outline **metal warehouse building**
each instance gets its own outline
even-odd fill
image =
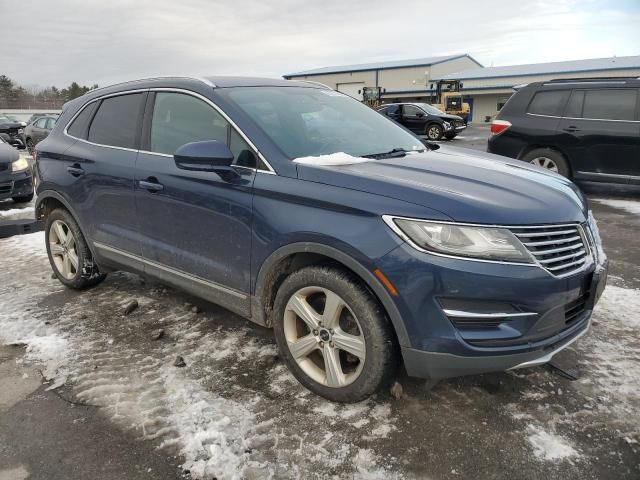
[[[468,54],[418,59],[321,68],[284,75],[286,79],[308,80],[322,83],[362,100],[358,91],[365,87],[381,87],[384,91],[382,98],[384,102],[403,101],[430,101],[434,92],[431,84],[440,79],[461,79],[463,84],[462,92],[467,102],[471,105],[471,122],[486,122],[495,115],[513,92],[512,87],[516,85],[559,78],[614,77],[627,76],[640,77],[640,56],[617,57],[485,68]]]

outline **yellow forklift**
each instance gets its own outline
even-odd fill
[[[466,124],[470,114],[470,105],[463,101],[463,97],[461,91],[463,84],[460,80],[440,80],[435,83],[430,84],[432,92],[435,85],[435,98],[432,93],[432,105],[442,111],[448,114],[458,115],[463,118]]]

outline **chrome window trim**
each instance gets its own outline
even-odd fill
[[[569,117],[550,115],[537,114],[533,113],[526,112],[526,115],[548,118],[553,118],[573,120],[601,121],[610,122],[634,123],[640,123],[640,120],[626,120],[604,119],[585,118],[579,117]]]
[[[487,313],[481,313],[464,311],[460,310],[450,309],[443,309],[444,313],[448,316],[454,318],[475,318],[479,319],[486,318],[499,318],[514,317],[537,316],[539,313],[531,312],[524,312],[502,313],[495,312]]]
[[[96,97],[83,104],[69,121],[66,125],[63,131],[64,135],[75,140],[96,146],[134,152],[141,152],[149,154],[172,157],[172,155],[165,154],[158,152],[151,152],[144,150],[135,149],[95,143],[87,140],[78,138],[68,133],[68,129],[72,124],[78,115],[90,104],[106,98],[123,95],[146,92],[172,92],[190,95],[203,101],[213,108],[236,130],[243,139],[254,151],[262,162],[267,166],[267,170],[254,168],[255,171],[268,174],[277,175],[277,173],[256,146],[229,116],[213,102],[207,98],[195,92],[186,89],[166,87],[152,87],[141,89],[125,90]],[[251,167],[242,167],[246,169]]]
[[[539,268],[555,278],[564,278],[578,273],[587,269],[594,261],[593,251],[586,237],[583,226],[579,223],[559,224],[527,225],[501,225],[479,224],[449,221],[430,220],[398,216],[394,215],[382,215],[383,221],[401,238],[413,248],[423,253],[440,257],[484,263],[533,267]],[[445,254],[428,250],[423,248],[418,245],[409,237],[395,224],[394,219],[430,223],[435,223],[462,226],[489,228],[520,229],[532,229],[566,227],[572,227],[577,229],[582,238],[583,244],[587,249],[587,254],[580,268],[563,274],[557,275],[548,270],[539,262],[535,256],[531,254],[534,263],[511,262],[511,261],[483,259]]]
[[[234,289],[219,284],[171,267],[161,263],[152,261],[147,259],[100,242],[93,242],[93,244],[96,248],[114,253],[129,258],[165,271],[169,273],[203,285],[235,296],[242,299],[248,299],[247,295]]]

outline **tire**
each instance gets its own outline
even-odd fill
[[[523,156],[522,160],[529,163],[551,171],[553,171],[568,178],[571,176],[571,172],[568,163],[562,154],[550,148],[539,148],[541,149],[536,149],[529,152]]]
[[[453,133],[451,134],[446,134],[445,137],[447,140],[450,140],[454,139],[457,135],[457,133]]]
[[[274,333],[282,358],[298,381],[309,390],[331,401],[348,403],[360,401],[390,383],[396,372],[398,355],[395,335],[382,308],[376,300],[346,272],[336,268],[312,266],[296,271],[286,278],[277,293],[274,306]],[[331,308],[332,315],[324,309],[328,299],[335,308]],[[305,319],[297,312],[304,312]]]
[[[425,128],[425,134],[430,141],[438,141],[442,139],[443,133],[443,127],[436,123],[430,123]]]
[[[45,227],[45,235],[47,252],[52,269],[59,281],[66,286],[73,289],[84,289],[95,285],[103,281],[106,275],[100,273],[97,266],[93,260],[91,252],[77,223],[70,213],[64,209],[55,209],[47,217]],[[72,261],[75,256],[75,265]]]
[[[23,196],[12,197],[12,200],[16,203],[28,203],[32,201],[35,193],[31,192],[33,193]]]
[[[33,153],[35,146],[32,139],[31,138],[27,138],[26,141],[26,148],[30,154],[34,154]]]

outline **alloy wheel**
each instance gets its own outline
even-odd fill
[[[328,387],[339,388],[353,383],[361,374],[366,357],[366,345],[363,333],[358,320],[344,300],[333,291],[320,287],[310,286],[301,289],[291,296],[286,305],[284,315],[284,333],[290,353],[300,368],[315,381]]]
[[[428,128],[427,133],[428,138],[431,140],[437,140],[439,139],[441,134],[440,131],[439,127],[432,125],[432,126]]]
[[[79,261],[76,246],[76,240],[71,230],[67,224],[60,220],[56,220],[51,225],[49,232],[49,244],[51,256],[58,273],[67,280],[71,280],[76,276],[79,266]]]
[[[557,164],[551,159],[547,157],[536,157],[530,161],[531,164],[547,169],[554,172],[558,173],[559,171]]]

